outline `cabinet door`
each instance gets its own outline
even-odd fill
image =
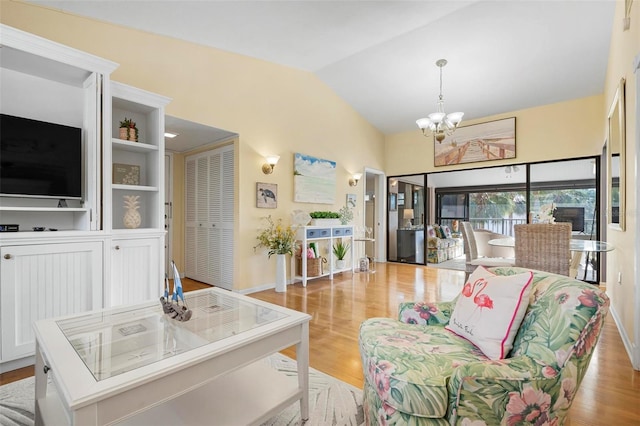
[[[1,359],[5,361],[33,355],[35,348],[35,339],[31,324],[37,320],[102,308],[102,242],[85,242],[80,243],[5,246],[0,248],[1,263],[0,274],[1,281],[0,292],[2,338]]]
[[[160,276],[159,252],[163,246],[161,237],[157,238],[123,239],[112,241],[111,255],[111,285],[108,291],[108,306],[115,306],[143,302],[160,297],[164,283],[164,277]]]

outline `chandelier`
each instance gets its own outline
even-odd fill
[[[446,114],[444,110],[444,101],[442,91],[442,69],[447,63],[447,59],[440,59],[435,63],[440,69],[440,92],[437,104],[436,112],[430,114],[425,118],[418,119],[416,123],[422,131],[424,136],[428,136],[427,130],[434,134],[434,136],[436,141],[440,143],[444,140],[446,135],[451,135],[458,126],[461,121],[464,114],[463,112],[457,112]]]

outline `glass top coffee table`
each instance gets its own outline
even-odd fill
[[[194,314],[188,322],[175,321],[164,314],[159,301],[96,311],[57,319],[42,320],[35,323],[36,345],[36,424],[75,424],[82,425],[105,424],[259,424],[274,416],[295,401],[300,401],[302,419],[308,419],[308,329],[309,315],[216,288],[186,293],[187,304]],[[263,359],[269,355],[295,344],[299,380],[293,380],[272,369]]]

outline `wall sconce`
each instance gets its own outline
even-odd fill
[[[359,180],[361,179],[362,175],[363,174],[357,173],[355,174],[353,174],[351,178],[349,180],[349,185],[353,187],[357,186]]]
[[[270,155],[265,157],[266,163],[262,165],[262,172],[265,174],[270,174],[273,172],[274,168],[279,160],[280,156],[276,155]]]

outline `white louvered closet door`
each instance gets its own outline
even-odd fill
[[[188,157],[186,161],[185,174],[186,229],[185,233],[186,247],[186,256],[185,275],[194,279],[228,289],[233,288],[233,232],[234,218],[233,209],[235,196],[234,191],[234,158],[233,147],[229,146]]]

